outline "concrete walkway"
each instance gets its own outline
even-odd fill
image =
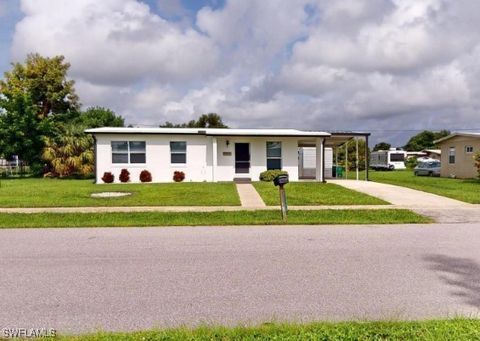
[[[480,205],[476,205],[467,203],[430,193],[399,186],[374,182],[350,180],[329,180],[328,182],[380,198],[393,204],[394,208],[404,208],[412,210],[420,214],[427,216],[440,223],[474,223],[480,221]]]
[[[375,182],[369,181],[343,180],[329,180],[328,183],[332,183],[382,199],[392,204],[407,207],[438,208],[443,208],[447,207],[454,208],[464,208],[472,205],[467,203],[430,193],[399,186]]]
[[[251,183],[236,183],[236,187],[240,198],[242,208],[262,208],[266,207],[266,206],[261,197],[254,187]]]

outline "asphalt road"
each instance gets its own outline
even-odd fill
[[[0,231],[0,328],[54,328],[62,332],[84,332],[98,330],[130,330],[186,324],[210,323],[231,325],[269,321],[294,321],[360,319],[407,319],[435,317],[449,317],[462,314],[478,316],[480,309],[480,223],[475,224],[323,227],[210,227],[59,229],[13,229]]]

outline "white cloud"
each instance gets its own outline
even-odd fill
[[[162,82],[190,81],[202,77],[207,77],[214,69],[217,57],[215,47],[208,39],[192,29],[182,30],[151,12],[148,6],[133,0],[120,1],[116,0],[97,1],[87,0],[64,1],[60,0],[22,0],[22,9],[27,16],[18,23],[12,48],[14,59],[22,59],[28,52],[37,52],[47,55],[63,54],[72,65],[72,76],[100,84],[127,84],[146,78],[155,79]]]
[[[17,25],[11,54],[17,61],[33,50],[47,55],[64,54],[72,65],[71,76],[77,80],[77,89],[85,105],[97,104],[111,107],[126,117],[129,123],[156,125],[164,121],[185,122],[203,113],[214,112],[221,114],[230,125],[239,127],[278,126],[318,129],[416,129],[470,127],[480,108],[480,32],[477,27],[480,20],[480,2],[468,0],[303,0],[281,1],[227,0],[224,6],[214,9],[204,6],[193,19],[171,22],[156,14],[146,5],[136,0],[22,0],[22,10],[25,16]],[[159,9],[160,15],[181,16],[186,11],[177,0],[167,0]],[[390,133],[394,143],[406,137],[404,133]]]

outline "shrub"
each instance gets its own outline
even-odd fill
[[[185,173],[181,171],[174,171],[173,180],[176,182],[182,182],[185,178]]]
[[[477,152],[474,156],[475,166],[477,169],[479,179],[480,177],[480,152]]]
[[[102,181],[105,183],[113,183],[114,181],[114,175],[110,172],[105,172],[102,178]]]
[[[152,181],[152,177],[150,172],[147,170],[142,170],[139,177],[141,182],[143,183],[146,182],[150,182]]]
[[[288,175],[288,173],[287,171],[277,170],[267,170],[260,173],[260,181],[270,182],[274,180],[273,179],[279,175]]]
[[[412,156],[414,157],[407,158],[404,163],[407,169],[413,169],[417,166],[418,162],[417,158],[416,156]]]
[[[130,174],[128,170],[126,169],[122,169],[119,178],[119,180],[123,183],[129,182],[130,178]]]

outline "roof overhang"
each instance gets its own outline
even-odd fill
[[[454,132],[454,133],[434,141],[434,145],[435,144],[441,143],[454,137],[460,136],[461,137],[468,137],[479,138],[480,140],[480,133],[466,132]]]
[[[88,129],[84,132],[95,135],[102,134],[140,134],[155,135],[159,134],[168,135],[193,135],[216,136],[222,136],[226,137],[231,136],[244,136],[259,137],[263,136],[274,137],[310,137],[314,138],[323,137],[331,137],[331,134],[327,132],[315,131],[305,131],[293,129],[240,129],[218,128],[127,128],[104,127],[98,128]]]

